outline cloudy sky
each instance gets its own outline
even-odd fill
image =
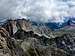
[[[13,18],[11,19],[20,18],[24,18],[29,19],[34,21],[47,22],[63,22],[65,18],[63,17],[74,17],[75,13],[75,0],[0,0],[0,17],[1,21],[3,18],[5,20],[7,18]]]

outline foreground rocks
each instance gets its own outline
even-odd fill
[[[52,35],[51,34],[52,31],[49,30],[44,28],[43,30],[38,30],[35,28],[33,28],[31,22],[27,21],[23,19],[21,21],[21,19],[19,20],[9,20],[4,24],[0,27],[0,56],[75,56],[75,40],[74,35],[67,33],[65,35],[65,33],[59,36],[52,38],[54,36]],[[47,32],[45,34],[44,30]],[[49,33],[50,35],[47,34]],[[35,31],[36,30],[38,31]]]

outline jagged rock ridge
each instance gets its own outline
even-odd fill
[[[73,35],[68,33],[64,34],[66,33],[64,33],[59,36],[57,34],[57,38],[55,35],[54,37],[52,33],[56,33],[57,32],[53,32],[48,28],[45,27],[47,26],[42,27],[44,26],[38,27],[39,26],[34,26],[31,24],[33,23],[28,20],[23,19],[19,19],[17,20],[9,20],[4,23],[0,28],[0,56],[73,56],[75,55],[74,52],[75,45],[74,40],[75,42],[74,38],[75,40],[74,36],[75,36],[73,32]],[[61,31],[58,32],[62,33]]]

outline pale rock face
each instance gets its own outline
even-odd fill
[[[22,20],[20,19],[16,20],[9,20],[5,23],[3,27],[5,27],[8,32],[12,34],[9,35],[12,35],[16,33],[19,29],[21,29],[25,31],[31,31],[32,28],[31,25],[30,21],[23,19]]]
[[[30,21],[26,20],[22,19],[24,20],[17,20],[17,23],[20,28],[26,31],[28,30],[29,32],[31,29],[31,25]]]
[[[15,26],[17,26],[17,22],[13,20],[12,22],[11,20],[11,24],[13,29],[13,33],[14,35],[17,31],[19,29]]]

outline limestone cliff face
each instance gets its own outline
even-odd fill
[[[8,20],[4,23],[6,24],[3,24],[3,26],[10,34],[11,35],[12,35],[16,33],[18,29],[21,29],[26,31],[30,31],[32,29],[31,26],[31,22],[28,20],[23,19],[19,19],[17,20]]]
[[[33,23],[28,20],[23,19],[19,19],[17,20],[9,20],[4,23],[0,28],[0,56],[75,56],[75,36],[74,32],[69,32],[71,33],[60,31],[58,31],[54,32],[56,31],[51,31],[50,29],[45,26],[39,26],[41,27],[37,26],[33,26],[32,24]],[[58,36],[55,36],[56,35]]]
[[[3,26],[9,33],[11,35],[15,34],[19,29],[21,29],[25,31],[35,31],[33,32],[40,35],[44,35],[48,37],[55,37],[50,35],[51,33],[51,31],[48,27],[44,26],[34,26],[31,24],[33,23],[28,20],[22,19],[18,19],[16,20],[8,20],[4,23],[6,24],[3,24]]]

